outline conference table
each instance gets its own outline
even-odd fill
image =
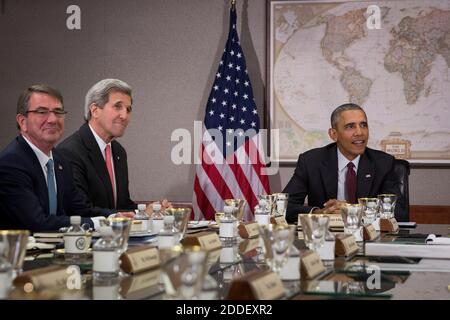
[[[282,281],[284,292],[282,300],[352,299],[450,299],[450,259],[407,259],[400,257],[369,257],[364,255],[364,246],[363,244],[357,254],[347,258],[337,257],[332,261],[324,261],[326,271],[313,279],[288,280]],[[115,282],[104,285],[94,284],[92,278],[92,257],[77,264],[82,275],[79,289],[70,289],[66,286],[47,288],[26,293],[22,288],[12,288],[4,299],[85,299],[104,300],[126,299],[139,300],[144,299],[157,300],[180,299],[168,292],[164,279],[168,268],[174,269],[173,259],[164,261],[159,268],[132,275],[123,273]],[[221,263],[221,249],[210,252],[206,263],[208,274],[202,290],[197,298],[202,299],[222,300],[227,299],[234,280],[244,277],[251,272],[268,270],[257,238],[245,240],[236,245],[236,258],[234,262]],[[24,271],[45,267],[51,265],[73,265],[73,262],[67,263],[56,251],[40,250],[27,253],[24,265]],[[424,234],[437,234],[447,238],[450,231],[449,225],[419,225],[414,228],[400,229],[398,234],[402,236]],[[368,284],[373,271],[368,267],[376,265],[381,271],[378,286],[372,290]],[[294,244],[300,251],[305,250],[305,244],[299,231]],[[130,246],[139,245],[140,241],[131,241]],[[385,238],[388,234],[381,234],[381,239]],[[153,243],[151,238],[143,242]],[[208,229],[213,232],[218,229]]]

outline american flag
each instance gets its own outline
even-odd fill
[[[243,52],[239,40],[236,28],[236,10],[234,4],[230,10],[230,22],[228,38],[208,100],[204,119],[203,138],[200,150],[201,164],[197,164],[194,185],[193,207],[195,219],[214,219],[215,212],[223,211],[224,199],[245,199],[247,203],[245,221],[252,220],[251,212],[258,201],[257,195],[270,193],[268,176],[262,174],[262,170],[265,166],[261,160],[262,150],[262,139],[259,132],[260,123],[256,106]]]

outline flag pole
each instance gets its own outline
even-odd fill
[[[236,0],[231,0],[231,8],[234,9],[235,9]]]

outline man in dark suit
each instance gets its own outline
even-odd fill
[[[57,149],[69,160],[73,168],[75,183],[85,201],[96,207],[109,208],[115,211],[120,210],[134,210],[137,206],[130,198],[128,177],[127,156],[125,149],[115,139],[122,136],[130,120],[132,108],[132,89],[127,83],[116,79],[105,79],[95,84],[88,92],[85,101],[85,116],[86,122],[73,134],[59,144]]]
[[[34,85],[25,90],[18,99],[16,120],[21,133],[0,154],[0,229],[28,229],[35,232],[55,230],[70,225],[70,215],[79,215],[83,216],[82,223],[87,223],[92,227],[98,224],[98,220],[112,213],[109,209],[91,208],[80,196],[75,187],[70,164],[61,157],[59,153],[55,151],[54,146],[63,134],[65,111],[63,107],[63,98],[58,90],[46,85]]]
[[[331,127],[329,131],[329,137],[336,142],[321,148],[317,148],[300,154],[294,174],[282,192],[289,193],[289,199],[286,218],[290,222],[297,222],[298,213],[339,213],[339,208],[345,203],[357,203],[357,199],[361,197],[374,197],[382,193],[392,193],[400,197],[400,181],[394,171],[394,158],[386,153],[368,148],[369,129],[366,115],[363,109],[357,105],[348,103],[340,106],[334,110],[331,116]],[[396,215],[404,210],[402,199],[397,199]],[[308,196],[308,205],[303,204]],[[348,184],[353,178],[354,184]]]

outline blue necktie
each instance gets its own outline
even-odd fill
[[[47,169],[47,184],[49,200],[49,211],[50,215],[56,215],[57,207],[57,199],[55,187],[55,180],[54,167],[53,160],[51,159],[50,158],[46,165]]]

